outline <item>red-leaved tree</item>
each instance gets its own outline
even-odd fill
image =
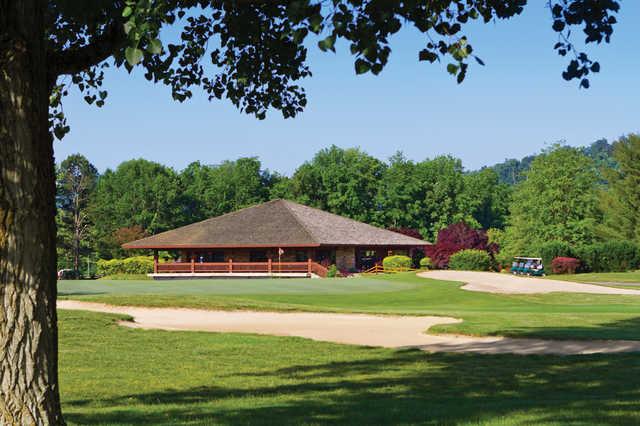
[[[488,238],[485,231],[475,229],[463,222],[459,222],[451,225],[439,231],[436,243],[426,247],[426,254],[431,260],[432,265],[436,268],[442,269],[448,267],[450,256],[461,250],[468,249],[486,250],[491,255],[495,254],[499,248],[494,244],[488,244]]]

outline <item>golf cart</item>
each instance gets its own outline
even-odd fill
[[[514,261],[511,268],[511,273],[515,275],[538,276],[545,276],[544,266],[541,258],[520,257],[514,257]]]

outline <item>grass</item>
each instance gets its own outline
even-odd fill
[[[116,326],[116,316],[74,311],[60,311],[60,373],[63,408],[69,424],[117,425],[224,425],[399,424],[518,425],[527,424],[634,425],[640,423],[640,358],[636,355],[578,356],[569,357],[459,354],[429,354],[415,350],[401,351],[324,343],[298,338],[227,334],[135,330]]]
[[[62,281],[59,286],[60,297],[122,305],[165,307],[186,307],[206,309],[227,309],[323,311],[452,316],[465,320],[458,324],[436,326],[430,331],[476,335],[501,335],[517,337],[537,337],[557,339],[625,339],[640,340],[640,297],[561,293],[538,295],[501,295],[460,290],[460,283],[420,278],[411,273],[375,278],[364,278],[312,280],[197,280],[140,282],[134,281]]]
[[[549,278],[559,280],[580,282],[593,283],[603,283],[610,284],[614,283],[621,284],[627,283],[640,284],[640,271],[633,271],[631,272],[621,272],[599,273],[588,273],[568,275],[554,275]]]

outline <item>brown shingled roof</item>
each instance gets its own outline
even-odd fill
[[[156,248],[197,248],[234,247],[301,247],[345,245],[372,246],[419,246],[430,244],[427,242],[293,202],[285,200],[275,200],[209,219],[122,245],[127,249]]]

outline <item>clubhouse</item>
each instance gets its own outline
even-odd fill
[[[326,277],[328,266],[334,264],[341,270],[360,271],[370,268],[390,254],[402,254],[411,255],[414,250],[423,248],[428,242],[286,200],[274,200],[124,244],[125,249],[148,249],[154,251],[154,278],[187,277],[248,277],[271,276],[298,277]],[[172,252],[174,260],[169,262],[158,262],[158,252],[162,250]]]

